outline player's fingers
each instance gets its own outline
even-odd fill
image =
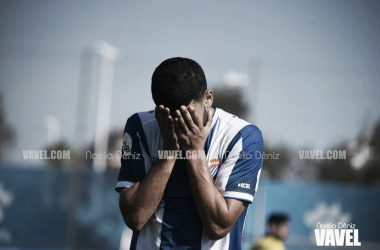
[[[191,115],[188,111],[186,107],[185,106],[181,106],[180,109],[182,116],[183,119],[187,127],[190,131],[195,132],[197,128],[198,127],[194,124],[193,119]]]
[[[200,121],[198,113],[194,107],[193,106],[189,106],[187,109],[191,116],[192,120],[195,125],[195,126],[199,127],[203,124],[202,121]]]
[[[179,120],[178,118],[174,118],[174,126],[176,133],[177,137],[179,138],[182,133],[183,135],[183,132],[179,124]]]
[[[178,110],[176,110],[176,115],[178,119],[178,123],[181,129],[183,134],[187,134],[189,130],[182,116],[180,111]]]
[[[162,119],[160,107],[155,107],[155,116],[157,121],[160,128],[161,130],[163,126],[163,121]],[[162,106],[161,104],[160,106]]]
[[[160,105],[159,108],[159,117],[161,126],[160,129],[161,127],[161,131],[162,133],[165,129],[165,107],[162,105]]]
[[[169,130],[172,135],[176,135],[176,133],[174,125],[174,121],[172,117],[172,116],[169,115],[168,119],[169,121]]]
[[[164,111],[164,129],[167,131],[171,130],[170,129],[170,122],[169,120],[170,112],[169,108],[165,108]]]

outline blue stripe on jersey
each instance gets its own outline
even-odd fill
[[[136,250],[137,245],[137,241],[140,231],[133,231],[133,234],[130,247],[130,250]]]
[[[192,192],[189,178],[188,173],[186,160],[184,159],[177,159],[174,165],[172,172],[166,185],[165,192],[164,190],[163,198],[165,201],[169,201],[171,199],[177,199],[178,197],[183,198],[187,198],[193,200],[193,196]],[[165,208],[167,204],[168,203],[165,203]]]
[[[255,190],[257,179],[257,175],[259,171],[262,167],[263,161],[262,157],[264,146],[261,132],[255,125],[249,125],[245,127],[238,133],[242,139],[242,150],[238,159],[229,177],[225,190],[228,191],[234,191],[247,193],[253,196],[255,195]],[[240,183],[245,183],[244,187],[239,186]],[[250,184],[248,188],[246,184]],[[261,157],[257,157],[258,154]]]
[[[171,249],[175,250],[178,249],[201,249],[202,234],[203,230],[203,225],[201,220],[195,203],[193,199],[184,198],[176,197],[178,198],[165,199],[165,207],[161,231],[161,242],[160,249],[164,250]]]
[[[146,153],[150,156],[149,150],[147,144],[147,140],[142,126],[141,119],[137,113],[130,117],[127,121],[124,131],[124,133],[128,132],[128,133],[132,138],[132,155],[139,155],[139,159],[130,156],[125,159],[122,156],[121,161],[121,166],[120,171],[118,177],[118,181],[125,181],[136,182],[141,180],[146,174],[145,172],[144,159],[142,152],[142,149],[140,145],[140,139]]]
[[[214,125],[211,130],[209,135],[204,146],[205,154],[207,157],[208,151],[209,149],[212,141],[216,126],[217,126],[219,119],[218,117]],[[215,114],[215,111],[214,112]]]
[[[177,159],[165,189],[163,198],[165,201],[165,207],[161,231],[161,249],[201,249],[201,243],[203,226],[193,197],[188,173],[186,160],[182,159]]]
[[[230,237],[229,250],[237,250],[241,249],[241,242],[244,224],[245,220],[249,205],[248,205],[243,212],[233,227],[230,232]]]

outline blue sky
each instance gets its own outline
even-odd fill
[[[8,122],[15,128],[16,141],[4,160],[11,162],[26,163],[22,158],[22,149],[43,149],[46,145],[46,129],[44,125],[44,115],[49,114],[58,118],[61,124],[61,135],[70,143],[76,146],[75,128],[81,51],[100,38],[119,48],[123,53],[121,58],[115,62],[111,120],[111,128],[122,127],[129,116],[138,111],[150,110],[154,107],[150,92],[150,80],[154,69],[161,61],[174,56],[189,57],[199,62],[204,69],[210,89],[220,84],[226,71],[232,70],[250,75],[252,84],[245,89],[251,103],[258,104],[254,122],[262,131],[266,142],[270,144],[286,144],[294,148],[329,149],[342,141],[355,138],[364,125],[371,127],[380,117],[380,3],[375,1],[192,1],[187,3],[170,1],[0,1],[0,89]],[[95,58],[95,64],[87,131],[84,136],[89,142],[95,130],[97,71],[99,58]],[[252,70],[251,61],[260,66]]]

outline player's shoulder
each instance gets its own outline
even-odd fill
[[[130,125],[136,125],[144,127],[146,125],[150,123],[156,123],[155,112],[154,110],[149,110],[151,111],[147,111],[137,112],[130,116],[127,121]]]
[[[235,115],[225,111],[223,109],[217,108],[217,118],[221,124],[226,133],[232,136],[234,136],[238,135],[244,138],[244,137],[248,137],[250,135],[254,134],[261,137],[262,135],[261,131],[257,126],[250,123],[242,119]]]

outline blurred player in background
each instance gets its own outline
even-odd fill
[[[289,219],[287,215],[285,214],[273,214],[269,217],[268,224],[268,232],[267,236],[257,242],[252,249],[253,250],[284,250],[286,249],[283,243],[283,242],[286,238],[288,236],[289,228]]]
[[[151,89],[156,108],[152,111],[136,113],[129,118],[125,127],[123,141],[123,156],[116,189],[120,194],[119,206],[126,225],[133,230],[131,249],[149,250],[154,249],[232,249],[237,250],[241,249],[241,237],[248,206],[252,201],[257,189],[263,160],[254,156],[263,154],[263,140],[261,132],[257,127],[231,114],[212,106],[213,98],[213,91],[207,89],[207,82],[203,71],[199,64],[188,58],[171,58],[161,63],[153,73]],[[174,152],[183,153],[181,157],[175,156],[165,157],[165,152]]]

